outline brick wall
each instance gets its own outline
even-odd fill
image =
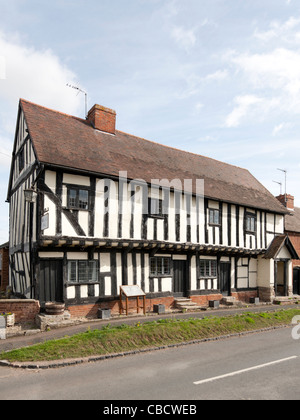
[[[93,318],[97,317],[98,309],[110,309],[113,315],[119,314],[120,308],[120,300],[115,300],[113,301],[100,303],[98,304],[92,304],[73,306],[69,306],[65,308],[70,312],[72,317],[89,317]],[[174,304],[174,297],[166,297],[163,298],[146,299],[146,313],[153,312],[153,306],[157,304],[164,304],[167,310],[171,308]],[[137,314],[137,302],[135,298],[131,298],[133,299],[129,299],[129,306],[128,304],[130,314]],[[144,313],[143,312],[143,300],[141,297],[139,300],[140,314]],[[124,297],[123,302],[123,314],[127,313],[126,312],[126,302]]]
[[[32,300],[16,300],[12,299],[10,300],[0,300],[0,312],[10,312],[15,314],[16,323],[19,323],[29,321],[34,321],[36,316],[40,311],[40,305],[38,301]]]

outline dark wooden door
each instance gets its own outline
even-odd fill
[[[63,302],[63,265],[61,260],[41,260],[40,265],[39,291],[39,300],[42,308],[46,302]]]
[[[298,268],[294,268],[293,273],[293,293],[296,295],[300,295],[300,267]]]
[[[229,296],[230,295],[231,285],[231,264],[229,263],[225,263],[221,262],[220,265],[220,289],[221,293],[225,296]]]
[[[175,260],[173,261],[174,283],[174,296],[181,297],[185,297],[187,292],[187,265],[186,261],[179,261]]]

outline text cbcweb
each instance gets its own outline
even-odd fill
[[[155,415],[197,415],[197,406],[189,404],[150,404],[142,409],[136,406],[122,406],[118,406],[111,404],[110,406],[104,407],[103,412],[104,415],[124,415],[129,416],[133,418],[140,414]]]

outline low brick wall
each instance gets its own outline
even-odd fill
[[[34,321],[36,316],[36,315],[40,313],[40,306],[39,301],[33,300],[10,299],[8,300],[0,300],[0,312],[10,312],[15,314],[15,319],[16,323],[19,323],[29,321]]]
[[[98,309],[110,309],[113,315],[119,314],[120,310],[120,300],[110,301],[101,303],[81,305],[66,305],[66,308],[70,313],[72,317],[89,317],[93,318],[97,317]],[[174,306],[174,297],[166,297],[164,298],[160,298],[146,299],[146,312],[149,313],[153,312],[153,306],[157,304],[164,304],[167,310]],[[137,303],[136,298],[131,298],[128,305],[130,314],[137,314]],[[143,312],[143,300],[141,297],[139,300],[140,314],[144,313]],[[126,308],[126,302],[124,297],[122,306],[123,308],[123,314],[125,314]]]

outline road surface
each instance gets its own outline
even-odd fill
[[[267,332],[247,335],[240,338],[234,338],[124,357],[93,363],[51,370],[26,371],[0,367],[0,400],[123,400],[132,402],[141,400],[154,401],[170,400],[174,401],[221,400],[283,400],[300,399],[300,342],[293,339],[291,335],[291,327]]]

